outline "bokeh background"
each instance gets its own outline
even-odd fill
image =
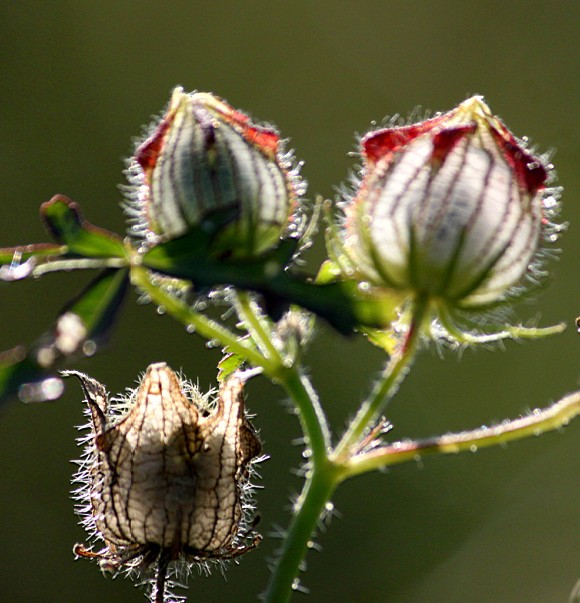
[[[522,307],[521,317],[541,316],[543,325],[566,320],[571,326],[563,335],[537,343],[506,343],[505,350],[468,352],[461,357],[424,352],[389,411],[394,437],[421,436],[482,425],[541,406],[578,387],[580,338],[572,322],[580,312],[579,49],[580,4],[576,1],[386,2],[331,0],[280,2],[20,1],[0,1],[0,246],[47,240],[38,218],[38,205],[59,192],[78,200],[90,221],[122,233],[125,227],[119,205],[123,163],[143,125],[162,110],[174,85],[213,92],[260,119],[276,123],[303,161],[310,195],[331,196],[353,167],[354,135],[387,115],[409,113],[415,106],[444,111],[473,93],[481,93],[518,136],[528,135],[543,150],[553,147],[560,183],[566,187],[563,217],[571,226],[561,242],[562,258],[551,265],[553,283],[535,304]],[[580,421],[559,433],[480,453],[411,464],[344,484],[334,499],[338,515],[319,539],[324,551],[310,554],[303,582],[315,602],[383,602],[566,603],[580,575]],[[61,401],[33,406],[14,402],[0,411],[0,600],[13,603],[140,602],[144,596],[127,581],[103,579],[94,563],[73,560],[72,545],[84,538],[68,496],[77,425],[82,419],[80,389],[71,383]],[[219,353],[149,306],[139,306],[132,295],[110,347],[94,358],[74,365],[105,383],[112,392],[123,391],[151,361],[165,360],[208,387],[214,383]],[[263,465],[259,504],[264,534],[288,523],[288,497],[301,486],[292,470],[300,464],[300,449],[290,442],[299,435],[296,418],[287,413],[281,391],[259,380],[249,386],[249,403],[271,459]],[[369,378],[381,368],[381,354],[361,339],[346,340],[324,327],[307,354],[312,376],[335,431],[339,433],[368,389]],[[65,300],[88,280],[89,274],[65,274],[1,287],[0,349],[31,341],[45,329]],[[190,581],[190,601],[254,601],[268,579],[267,561],[279,543],[270,538],[228,572],[226,582],[219,574]]]

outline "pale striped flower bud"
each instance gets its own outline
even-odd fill
[[[532,269],[555,198],[546,192],[545,185],[550,167],[544,158],[534,156],[492,113],[481,97],[476,96],[467,100],[451,111],[412,125],[385,128],[370,132],[362,140],[363,171],[360,185],[354,197],[346,206],[345,246],[355,268],[363,278],[376,285],[417,292],[433,298],[445,299],[456,307],[471,308],[492,304],[511,292]]]
[[[128,170],[132,188],[128,212],[133,217],[131,233],[153,243],[185,235],[193,227],[200,227],[213,234],[212,251],[240,257],[252,257],[274,247],[283,236],[298,228],[298,200],[305,188],[299,176],[291,154],[283,152],[283,143],[275,130],[253,124],[247,116],[233,109],[222,100],[208,93],[185,93],[179,86],[174,91],[166,113],[147,139],[138,146]]]

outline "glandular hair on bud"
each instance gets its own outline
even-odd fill
[[[282,141],[274,128],[255,125],[247,116],[231,107],[223,100],[209,93],[186,93],[179,86],[174,91],[165,114],[146,139],[139,144],[130,163],[128,172],[132,187],[128,212],[132,219],[131,233],[153,243],[181,236],[195,226],[211,231],[215,235],[211,251],[239,257],[252,257],[274,247],[300,217],[299,197],[306,191],[291,154],[284,152]]]
[[[360,183],[353,197],[345,203],[344,244],[353,266],[360,276],[375,285],[410,291],[445,300],[451,307],[474,308],[493,304],[520,285],[524,276],[533,270],[554,203],[554,197],[546,187],[551,167],[544,158],[533,155],[490,110],[482,97],[476,96],[467,100],[451,111],[411,125],[374,130],[362,138],[361,144],[364,163]]]

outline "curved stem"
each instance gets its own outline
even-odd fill
[[[378,448],[352,458],[344,475],[345,478],[409,461],[415,461],[424,457],[437,454],[456,454],[467,451],[474,452],[482,448],[506,444],[510,442],[560,429],[580,414],[580,390],[565,397],[547,408],[534,410],[530,415],[509,421],[504,421],[495,427],[485,427],[421,440],[397,442]]]
[[[278,378],[281,367],[279,363],[271,361],[255,350],[248,347],[239,341],[239,337],[223,326],[192,309],[189,305],[155,285],[151,280],[150,272],[143,267],[133,266],[131,272],[132,283],[148,295],[153,303],[164,307],[167,313],[182,323],[187,327],[191,327],[204,338],[210,341],[216,340],[254,366],[261,367],[268,376],[274,379]]]
[[[30,275],[35,278],[39,278],[50,273],[63,271],[82,270],[94,270],[104,268],[122,268],[126,267],[130,264],[126,258],[112,257],[106,257],[104,258],[74,258],[48,261],[37,264],[31,263],[29,270],[21,272],[26,276]],[[9,268],[7,278],[1,280],[18,280],[23,277],[19,275],[18,279],[11,279],[9,275],[10,270]],[[19,267],[25,266],[26,262]]]
[[[441,323],[450,336],[454,338],[459,344],[473,345],[490,343],[506,339],[537,339],[561,333],[566,329],[565,323],[561,323],[547,327],[528,327],[512,325],[501,325],[496,332],[478,333],[469,332],[457,326],[446,304],[438,304],[437,313]]]
[[[258,315],[257,310],[250,294],[245,291],[234,291],[233,294],[234,305],[239,317],[246,323],[246,327],[263,355],[279,364],[283,364],[283,360],[269,333],[262,323],[261,317]]]
[[[400,347],[388,361],[381,379],[375,385],[369,397],[362,406],[346,432],[336,447],[332,456],[337,462],[348,462],[353,447],[357,445],[363,437],[365,432],[377,419],[383,411],[386,405],[395,394],[415,356],[420,336],[422,323],[428,308],[428,299],[421,296],[415,300],[408,330],[405,338]]]
[[[334,491],[340,480],[333,465],[328,464],[315,470],[308,476],[302,492],[295,506],[294,514],[285,539],[282,553],[271,576],[264,598],[264,603],[286,603],[291,600],[292,592],[299,589],[298,574],[307,550],[313,546],[312,542],[318,521],[323,514]]]
[[[311,467],[307,474],[303,490],[295,505],[293,518],[282,551],[270,580],[265,598],[265,602],[280,603],[290,600],[292,593],[298,586],[297,578],[300,567],[307,552],[319,519],[339,481],[336,468],[327,461],[330,448],[330,431],[316,392],[307,378],[300,371],[299,366],[293,365],[283,369],[276,380],[285,390],[292,400],[298,414],[306,445],[309,449]],[[283,359],[256,310],[249,295],[244,292],[236,292],[236,305],[239,317],[245,321],[247,330],[251,333],[260,350],[272,360],[283,366]]]
[[[236,291],[234,295],[236,308],[239,316],[245,323],[246,328],[251,335],[261,352],[271,361],[282,367],[276,380],[288,393],[296,407],[306,441],[306,445],[310,447],[312,464],[316,468],[326,461],[330,444],[330,432],[327,421],[314,388],[296,365],[286,366],[285,360],[273,341],[268,326],[248,293]]]
[[[414,357],[421,330],[421,325],[427,309],[427,299],[419,298],[415,303],[407,335],[396,355],[388,362],[383,378],[375,387],[335,451],[331,453],[328,446],[329,440],[317,402],[305,388],[309,384],[297,373],[289,373],[284,385],[299,409],[304,430],[312,449],[312,466],[307,475],[304,488],[295,506],[294,513],[281,554],[270,580],[265,596],[265,603],[283,603],[289,601],[293,590],[299,590],[298,576],[302,562],[311,543],[318,521],[323,515],[333,493],[348,471],[348,460],[353,446],[357,445],[364,433],[381,412],[388,400],[394,395],[401,380]],[[310,403],[305,404],[307,397]],[[308,431],[313,426],[313,432]]]
[[[286,370],[279,380],[280,385],[282,385],[291,398],[297,409],[306,444],[310,449],[311,455],[310,459],[314,472],[326,465],[330,448],[330,432],[327,421],[314,389],[306,377],[300,373],[297,368],[293,367]]]

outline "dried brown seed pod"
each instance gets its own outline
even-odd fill
[[[256,547],[261,537],[253,531],[250,476],[252,464],[261,453],[260,441],[245,412],[242,379],[234,374],[221,388],[215,402],[201,395],[195,386],[180,379],[164,362],[149,366],[138,388],[126,399],[109,401],[104,385],[75,370],[65,374],[77,376],[83,388],[90,415],[90,436],[85,439],[87,451],[76,480],[81,486],[76,494],[82,505],[76,508],[92,538],[104,541],[104,548],[96,552],[76,544],[75,553],[80,556],[98,559],[102,569],[111,571],[155,569],[156,575],[152,597],[156,603],[166,602],[166,575],[187,573],[192,565],[235,558]]]

